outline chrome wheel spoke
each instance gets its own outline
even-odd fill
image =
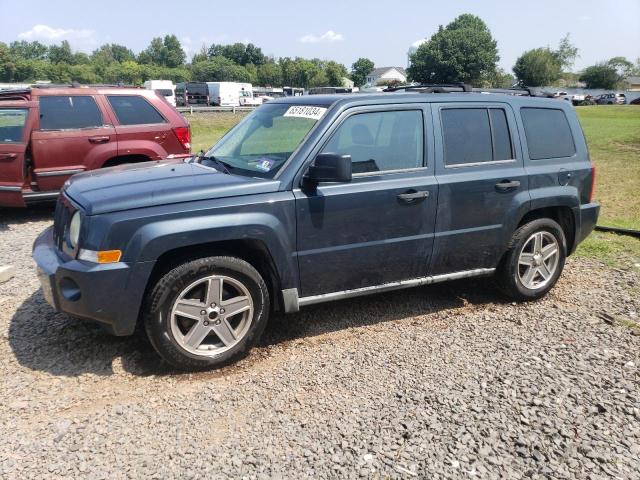
[[[221,302],[224,309],[224,313],[225,317],[230,317],[237,314],[245,311],[249,309],[251,305],[249,298],[245,296],[237,297]]]
[[[522,282],[527,286],[531,285],[536,275],[537,271],[538,270],[534,267],[532,266],[527,269],[522,279]]]
[[[524,253],[524,252],[520,255],[519,262],[520,265],[533,266],[534,261],[533,257],[535,256],[531,253]]]
[[[546,246],[542,249],[542,257],[545,261],[549,259],[558,253],[558,249],[555,244],[554,245],[553,243]]]
[[[183,299],[178,301],[174,310],[175,314],[180,316],[196,320],[200,320],[202,317],[202,312],[205,307],[205,305],[199,302],[193,300]]]
[[[214,277],[209,279],[207,283],[206,297],[205,302],[208,305],[220,305],[222,299],[223,285],[223,279],[218,277]]]
[[[551,277],[551,273],[550,271],[544,262],[543,262],[538,269],[539,272],[542,277],[546,280]]]
[[[226,319],[222,319],[219,324],[213,324],[213,331],[223,343],[226,346],[232,345],[236,340],[236,335],[234,331]]]
[[[543,236],[542,232],[537,232],[539,233],[534,234],[534,253],[540,253],[542,249],[543,237]]]
[[[197,321],[191,328],[188,332],[184,337],[184,342],[190,347],[196,349],[201,345],[205,338],[211,330],[209,327],[204,325],[202,321]]]

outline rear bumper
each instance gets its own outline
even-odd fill
[[[72,259],[68,260],[62,259],[54,245],[52,226],[40,234],[34,243],[32,255],[37,265],[38,277],[42,287],[43,294],[48,303],[58,311],[80,318],[100,323],[112,334],[120,336],[129,335],[134,332],[148,275],[153,267],[153,262],[146,262],[138,264],[117,263],[105,265],[99,265]]]
[[[579,207],[579,227],[576,232],[576,239],[573,250],[594,230],[598,219],[600,208],[600,204],[596,203],[590,203],[588,204],[584,204]]]

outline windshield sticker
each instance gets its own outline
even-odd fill
[[[327,109],[327,108],[311,106],[290,106],[284,115],[284,117],[293,117],[306,118],[315,120],[319,120],[323,116]]]
[[[270,159],[266,158],[263,158],[258,160],[255,166],[258,169],[262,171],[267,172],[271,170],[274,164],[274,161]]]

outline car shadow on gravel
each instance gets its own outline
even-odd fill
[[[142,333],[129,337],[115,337],[108,334],[98,325],[55,312],[44,300],[41,289],[37,289],[16,311],[9,326],[9,343],[19,364],[32,370],[43,371],[56,376],[79,376],[87,373],[103,376],[111,375],[120,370],[138,376],[181,374],[161,361]],[[406,319],[414,322],[416,317],[432,316],[446,310],[482,307],[507,301],[496,292],[492,281],[462,280],[444,284],[410,289],[310,306],[295,314],[289,315],[277,314],[271,319],[258,348],[284,344],[293,340],[316,337],[328,333]],[[238,365],[242,368],[247,367],[255,361],[259,362],[263,355],[251,355]],[[226,374],[234,366],[221,368],[218,372]],[[416,320],[428,322],[428,318]]]
[[[3,231],[8,230],[11,225],[18,225],[31,222],[35,222],[49,220],[53,221],[53,219],[55,208],[55,203],[49,203],[44,203],[21,209],[15,208],[16,209],[0,208],[0,232]]]

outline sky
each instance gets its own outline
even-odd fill
[[[437,2],[429,0],[401,0],[397,2],[374,0],[354,2],[327,0],[313,1],[261,1],[228,2],[197,0],[170,1],[164,0],[111,0],[99,3],[62,0],[50,1],[32,0],[23,9],[13,0],[0,0],[0,41],[37,40],[47,44],[68,40],[74,49],[89,52],[104,43],[122,43],[137,52],[145,48],[153,37],[174,34],[180,39],[189,59],[204,44],[218,43],[251,42],[262,48],[264,53],[275,57],[296,56],[336,60],[348,67],[359,57],[368,57],[378,66],[407,66],[407,49],[416,41],[432,35],[441,24],[446,25],[461,13],[474,13],[486,22],[498,44],[501,67],[510,72],[517,57],[526,49],[548,46],[554,48],[566,33],[571,33],[571,40],[580,50],[573,71],[615,56],[624,56],[632,60],[640,58],[640,0],[611,0],[607,2],[588,0],[551,1],[541,0],[535,2],[464,0]]]

